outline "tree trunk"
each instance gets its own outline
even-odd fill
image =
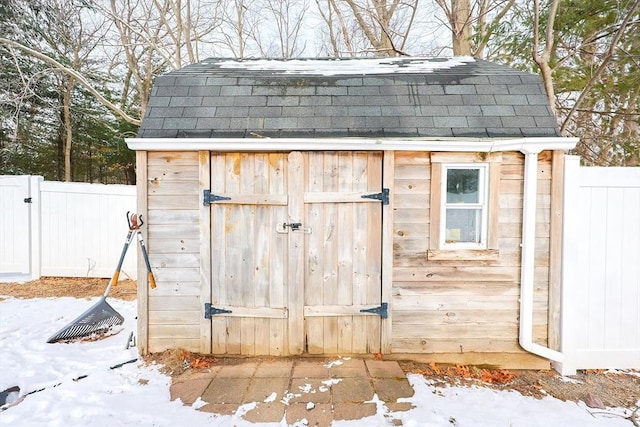
[[[471,13],[470,0],[451,0],[452,22],[452,33],[453,55],[456,56],[470,56],[472,51],[471,46]]]

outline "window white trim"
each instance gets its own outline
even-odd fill
[[[432,152],[430,156],[431,172],[430,216],[429,235],[429,248],[427,252],[427,260],[470,260],[497,261],[500,255],[498,246],[499,202],[501,171],[502,153],[458,153],[452,152],[444,153]],[[486,246],[482,248],[476,245],[469,249],[457,246],[445,248],[441,245],[441,235],[443,228],[442,210],[443,206],[442,199],[447,196],[443,192],[442,182],[443,175],[442,170],[445,165],[454,165],[454,164],[477,165],[487,164],[488,173],[485,183],[485,200],[487,208],[486,241]]]
[[[439,247],[446,250],[461,249],[487,249],[488,223],[488,198],[489,163],[447,163],[442,165],[441,190],[440,227],[440,238]],[[447,182],[448,170],[457,169],[478,170],[478,200],[474,203],[465,202],[457,203],[447,203]],[[476,228],[476,234],[479,234],[479,242],[447,242],[447,212],[451,210],[461,210],[463,209],[480,211],[480,222],[475,224]]]

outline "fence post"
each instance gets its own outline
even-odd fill
[[[41,244],[41,184],[44,179],[42,176],[29,176],[29,184],[31,201],[29,216],[30,229],[29,233],[30,245],[30,280],[38,280],[41,276],[41,253],[42,255]]]
[[[580,231],[580,224],[578,220],[581,214],[579,205],[580,157],[566,155],[564,166],[564,188],[562,250],[562,270],[561,275],[562,279],[560,333],[560,345],[561,351],[565,356],[564,362],[553,366],[563,375],[576,375],[576,344],[573,338],[576,332],[574,328],[579,327],[575,304],[571,302],[575,299],[575,293],[579,291],[575,273],[580,267],[575,254],[580,241],[579,235]]]

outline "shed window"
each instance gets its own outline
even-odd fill
[[[498,259],[497,230],[501,154],[473,153],[431,153],[431,162],[430,236],[428,258],[435,260],[467,259],[484,260]]]
[[[465,248],[482,249],[486,248],[487,214],[486,197],[487,165],[461,164],[459,165],[445,165],[443,169],[442,186],[442,192],[447,195],[443,198],[443,205],[441,210],[442,216],[440,221],[441,233],[440,231],[441,244],[442,248]]]

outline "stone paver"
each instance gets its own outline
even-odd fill
[[[316,360],[300,360],[295,363],[293,368],[292,375],[293,378],[330,378],[329,368],[325,367],[323,362]]]
[[[239,404],[243,403],[244,394],[250,382],[250,378],[224,378],[216,377],[211,382],[202,395],[202,400],[208,403],[222,404],[226,404],[230,403]]]
[[[289,360],[274,360],[272,361],[265,361],[259,364],[256,368],[254,375],[254,377],[259,378],[288,378],[291,376],[291,372],[293,365],[293,361]]]
[[[266,403],[262,402],[257,404],[256,408],[246,413],[243,417],[247,421],[255,423],[265,423],[269,422],[274,423],[280,422],[284,418],[285,410],[285,404],[278,402]]]
[[[360,359],[342,359],[342,360],[337,361],[341,363],[332,365],[329,369],[331,376],[335,378],[356,377],[366,377],[367,373],[364,361]]]
[[[314,378],[293,378],[291,381],[291,386],[289,390],[294,396],[288,401],[295,402],[329,403],[331,400],[330,381],[326,379]]]
[[[373,398],[374,390],[368,377],[354,377],[352,378],[344,379],[331,387],[332,399],[334,403],[355,402],[362,402],[371,400]]]
[[[195,378],[186,380],[178,381],[172,384],[170,388],[170,399],[174,400],[179,397],[183,403],[187,405],[193,404],[204,392],[211,382],[211,378]]]
[[[397,399],[402,398],[408,398],[414,396],[414,390],[411,386],[406,378],[402,379],[396,378],[386,378],[378,379],[374,378],[372,381],[379,399],[386,402],[397,402]]]
[[[257,378],[253,377],[250,382],[244,397],[244,402],[263,402],[275,392],[280,399],[284,393],[289,387],[290,380],[288,377],[284,378]]]
[[[370,376],[373,378],[406,378],[405,374],[400,367],[398,363],[394,361],[372,360],[368,360],[365,362]]]
[[[375,415],[377,410],[376,404],[368,402],[369,403],[338,403],[334,404],[334,420],[355,420]]]
[[[313,408],[307,409],[310,407],[305,403],[295,403],[286,407],[286,420],[289,426],[306,418],[308,426],[327,427],[331,426],[333,419],[333,413],[331,405],[327,403],[319,404],[315,404]]]
[[[256,369],[258,364],[255,362],[246,362],[242,364],[222,366],[222,367],[216,376],[217,378],[224,377],[230,378],[241,377],[252,377]]]
[[[398,399],[413,397],[414,391],[397,362],[345,358],[329,359],[298,359],[246,360],[234,365],[218,365],[207,371],[188,372],[174,379],[170,389],[171,400],[179,398],[187,405],[192,405],[200,396],[206,404],[199,411],[228,415],[235,414],[249,422],[260,423],[281,423],[283,419],[290,425],[305,420],[308,426],[330,426],[334,420],[356,420],[376,415],[377,405],[371,401],[375,393],[391,412],[407,411],[413,407],[409,402],[398,402]],[[248,403],[254,403],[255,407],[243,414],[237,412],[240,406]],[[393,419],[393,425],[401,425],[397,419]]]

